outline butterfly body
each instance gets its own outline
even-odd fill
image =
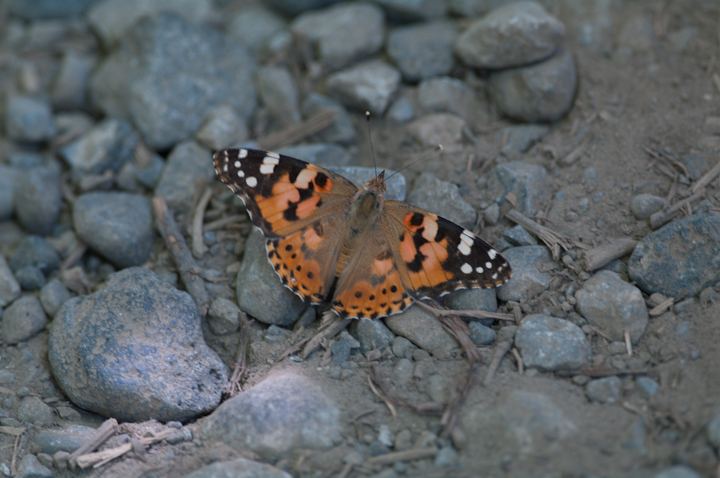
[[[332,309],[343,318],[378,318],[402,312],[415,300],[427,297],[436,298],[458,289],[495,287],[507,281],[512,273],[508,263],[489,245],[465,229],[432,213],[402,202],[385,200],[384,171],[359,189],[345,178],[321,167],[275,153],[248,149],[231,149],[215,153],[214,160],[216,174],[243,200],[254,223],[265,234],[268,258],[284,285],[308,303],[320,303],[330,298]]]

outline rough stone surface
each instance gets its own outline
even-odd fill
[[[665,202],[664,199],[650,194],[640,194],[633,197],[630,204],[630,210],[637,219],[642,220],[649,218],[654,213],[663,208]]]
[[[154,418],[161,421],[188,420],[213,409],[219,403],[222,389],[228,379],[226,368],[217,355],[206,346],[202,336],[199,313],[191,297],[162,281],[150,270],[135,267],[111,275],[105,288],[91,295],[74,298],[65,303],[57,313],[52,324],[49,342],[49,362],[56,381],[66,396],[77,406],[104,416],[112,416],[124,421],[140,421]]]
[[[707,425],[706,431],[707,433],[708,439],[713,446],[720,449],[720,412],[711,419]]]
[[[5,113],[5,127],[8,137],[16,141],[23,142],[41,142],[48,141],[53,138],[57,131],[56,125],[53,120],[50,105],[45,101],[28,96],[12,94],[8,96],[6,100]]]
[[[15,272],[15,277],[23,290],[29,291],[33,291],[38,289],[45,285],[45,278],[42,272],[39,268],[32,266],[27,266],[20,269]]]
[[[454,64],[453,46],[459,34],[457,27],[453,22],[443,21],[437,21],[424,24],[399,27],[390,32],[386,47],[388,54],[401,71],[405,82],[416,82],[429,77],[450,74]]]
[[[213,110],[199,130],[195,133],[195,138],[199,143],[213,151],[224,149],[246,140],[249,134],[243,118],[229,105],[220,105]]]
[[[28,170],[18,176],[15,188],[14,200],[16,217],[23,227],[32,233],[42,235],[49,234],[55,226],[59,216],[62,203],[60,187],[60,176],[57,170],[49,168],[39,168]]]
[[[720,282],[720,215],[707,213],[689,216],[675,221],[644,237],[635,248],[628,263],[628,275],[643,290],[648,293],[659,292],[667,296],[677,298],[692,297],[707,287]]]
[[[540,125],[532,124],[530,125],[512,125],[504,128],[497,133],[498,138],[504,138],[506,143],[500,151],[505,155],[509,157],[513,157],[529,150],[535,144],[550,132],[550,127],[546,125]]]
[[[57,109],[81,109],[86,107],[86,93],[87,83],[91,72],[96,65],[96,59],[89,55],[79,54],[70,51],[64,54],[60,63],[58,72],[55,78],[52,86],[51,95],[53,106]]]
[[[20,172],[17,168],[1,164],[0,165],[0,221],[6,221],[12,217],[14,206],[14,201],[13,201],[17,176],[18,176]]]
[[[15,300],[3,313],[2,321],[0,324],[0,336],[5,344],[15,344],[26,340],[32,337],[44,329],[47,323],[47,318],[39,301],[35,297],[28,296]]]
[[[353,162],[353,156],[344,148],[335,144],[328,143],[312,144],[313,143],[280,148],[274,150],[280,154],[285,155],[318,165],[331,168],[338,167],[351,166]]]
[[[165,198],[170,208],[177,212],[188,213],[192,207],[194,199],[199,196],[203,187],[213,181],[215,176],[211,160],[211,152],[193,141],[188,141],[177,145],[171,152],[168,157],[155,189],[155,194]]]
[[[297,17],[291,25],[291,29],[294,34],[310,41],[317,53],[318,60],[329,70],[337,70],[369,56],[377,52],[382,48],[384,37],[384,16],[380,8],[375,5],[359,2],[336,5],[320,11],[307,12]]]
[[[529,368],[537,368],[544,371],[576,370],[590,364],[592,353],[590,344],[586,336],[578,326],[566,320],[555,317],[539,314],[532,314],[524,318],[515,335],[515,344],[521,353],[524,365]]]
[[[503,251],[503,255],[510,264],[513,273],[511,279],[497,289],[497,298],[503,301],[511,300],[516,301],[527,299],[541,292],[547,288],[552,278],[552,274],[543,271],[551,261],[549,250],[543,246],[526,246],[511,248]]]
[[[199,469],[193,472],[183,476],[183,478],[282,478],[292,478],[291,475],[280,469],[267,464],[243,458],[238,458],[234,460],[217,462]]]
[[[78,197],[73,206],[73,221],[75,229],[80,239],[120,268],[140,265],[146,261],[151,250],[153,241],[152,214],[149,200],[144,196],[126,193],[108,192],[95,192],[84,194]]]
[[[346,106],[361,110],[362,112],[369,111],[374,115],[381,116],[400,86],[401,75],[397,69],[381,60],[372,60],[354,66],[331,75],[327,78],[326,85],[328,92]]]
[[[251,389],[240,394],[225,402],[206,419],[199,433],[203,439],[221,441],[238,450],[253,451],[265,460],[278,459],[299,448],[316,449],[328,449],[339,440],[339,412],[335,405],[325,396],[320,388],[305,377],[289,374],[282,374],[269,377]]]
[[[478,321],[472,321],[468,323],[468,327],[470,331],[470,338],[475,345],[480,346],[486,346],[492,344],[495,340],[496,336],[496,332],[492,329],[483,325]]]
[[[424,79],[418,86],[417,92],[418,102],[424,111],[431,112],[447,112],[461,117],[472,125],[479,124],[486,124],[488,120],[484,112],[487,108],[486,104],[480,100],[475,90],[459,79],[443,76]]]
[[[616,376],[611,376],[590,381],[586,387],[586,396],[592,401],[606,404],[615,402],[620,399],[622,392],[622,382],[620,378]]]
[[[283,18],[271,11],[261,6],[252,5],[238,11],[232,18],[227,27],[227,33],[246,47],[249,51],[257,56],[262,53],[263,46],[276,35],[283,31],[286,27],[286,23]]]
[[[99,0],[29,0],[9,0],[7,3],[8,11],[12,14],[25,19],[38,19],[61,18],[82,15],[88,6]]]
[[[361,345],[361,349],[364,353],[374,349],[381,348],[392,343],[396,336],[382,321],[372,319],[362,318],[352,322],[350,326],[351,333],[357,338]]]
[[[79,425],[71,425],[66,428],[49,428],[41,430],[35,437],[35,441],[41,448],[43,453],[52,455],[59,451],[63,451],[71,453],[78,449],[84,442],[95,434],[96,430],[90,427]]]
[[[565,34],[564,25],[546,12],[539,3],[523,1],[508,4],[500,7],[475,22],[461,35],[456,44],[455,51],[464,63],[471,67],[495,69],[507,68],[536,62],[552,55],[559,46]]]
[[[548,175],[546,169],[539,165],[532,165],[522,161],[511,161],[497,166],[492,172],[493,178],[500,183],[502,190],[498,196],[501,202],[507,193],[513,193],[517,199],[517,206],[521,213],[530,216],[536,215],[538,211],[543,210],[550,198],[547,182]]]
[[[264,107],[275,124],[280,128],[284,128],[300,121],[299,100],[299,94],[294,80],[290,72],[286,67],[274,66],[265,66],[258,69],[255,76],[257,89],[259,98]]]
[[[556,121],[562,118],[569,110],[572,105],[577,84],[577,73],[572,53],[562,48],[550,58],[540,63],[500,71],[493,74],[489,80],[490,94],[501,113],[517,121],[532,122]]]
[[[60,262],[59,256],[46,240],[38,236],[26,236],[20,243],[8,264],[15,271],[28,266],[33,266],[38,268],[46,275],[50,273],[56,269]]]
[[[434,315],[417,305],[413,305],[401,313],[383,319],[388,328],[396,334],[406,338],[416,345],[440,359],[448,358],[459,346],[455,340],[442,326],[439,320]]]
[[[466,125],[465,120],[455,115],[446,113],[437,113],[423,116],[415,120],[407,126],[407,130],[411,137],[426,148],[435,147],[439,145],[447,146],[459,143],[462,139],[462,132]]]
[[[268,3],[274,8],[288,16],[296,16],[306,11],[318,9],[331,5],[340,1],[341,0],[268,0]]]
[[[238,330],[240,323],[240,318],[241,312],[236,304],[225,298],[220,297],[213,300],[208,313],[208,326],[213,333],[217,335],[223,335],[232,333]]]
[[[661,472],[655,475],[653,478],[701,478],[701,475],[696,472],[691,468],[685,465],[676,465]]]
[[[333,110],[336,114],[334,122],[329,126],[318,133],[310,137],[311,141],[334,143],[345,146],[353,144],[357,141],[357,134],[347,111],[340,103],[328,97],[315,93],[310,93],[302,103],[301,112],[305,119],[327,109]]]
[[[20,286],[14,276],[12,271],[2,255],[0,255],[0,309],[4,308],[18,297],[20,296],[21,290]]]
[[[456,310],[478,310],[495,312],[498,310],[497,297],[497,290],[493,288],[491,289],[469,289],[459,290],[452,292],[445,297],[444,303],[446,307]],[[491,323],[491,319],[487,319],[488,321],[487,325]],[[483,319],[482,323],[486,323]]]
[[[28,396],[23,398],[18,408],[18,418],[21,422],[28,423],[34,423],[38,422],[44,425],[48,425],[52,424],[54,414],[53,409],[38,397],[34,396]]]
[[[440,180],[431,173],[423,172],[415,181],[412,189],[408,195],[406,202],[430,211],[467,229],[472,229],[477,219],[477,214],[473,207],[462,198],[459,188],[454,184]]]
[[[305,308],[304,302],[290,290],[283,285],[278,275],[268,260],[264,237],[260,231],[254,229],[246,243],[243,262],[237,276],[237,296],[240,309],[249,315],[264,323],[286,326],[293,324],[298,318]]]
[[[647,326],[649,318],[645,302],[638,288],[622,280],[618,274],[611,271],[604,270],[598,272],[585,282],[582,289],[576,292],[577,310],[590,324],[596,326],[613,340],[624,341],[625,330],[629,330],[631,342],[637,343],[642,336]]]
[[[372,0],[382,7],[391,21],[401,23],[414,22],[442,18],[446,12],[446,4],[445,0]]]
[[[16,475],[19,478],[54,478],[54,473],[49,469],[41,464],[36,456],[32,454],[27,454],[21,458]]]
[[[247,117],[252,116],[256,103],[255,92],[252,79],[256,64],[243,47],[210,27],[189,24],[174,14],[162,13],[154,17],[145,17],[125,34],[118,48],[102,61],[91,77],[90,92],[93,103],[107,115],[131,121],[149,147],[156,149],[167,149],[193,135],[212,109],[225,102]]]

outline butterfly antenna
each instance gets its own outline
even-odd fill
[[[365,115],[366,117],[368,132],[369,141],[372,155],[375,173],[376,178],[378,177],[376,161],[372,139],[370,125],[369,126],[370,116],[370,112],[366,111]]]
[[[411,166],[417,163],[426,159],[430,154],[437,152],[441,152],[443,149],[443,145],[439,144],[432,150],[428,151],[420,157],[414,160],[403,166],[398,170],[394,172],[386,178],[386,181],[390,179],[393,176],[397,174]]]

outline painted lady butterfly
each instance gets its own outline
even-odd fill
[[[484,241],[460,226],[429,212],[403,202],[383,200],[386,188],[383,172],[359,189],[342,176],[315,165],[277,153],[248,149],[228,149],[214,154],[215,172],[244,202],[253,222],[265,234],[268,258],[285,286],[309,303],[324,302],[333,290],[331,308],[342,318],[379,318],[402,312],[415,300],[428,297],[436,298],[458,289],[497,287],[511,278],[511,268],[502,256]]]

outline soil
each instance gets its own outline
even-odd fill
[[[720,329],[717,324],[720,303],[695,304],[685,316],[669,312],[653,319],[632,353],[648,360],[640,364],[644,375],[660,381],[657,395],[647,399],[633,383],[634,373],[613,369],[605,338],[598,335],[591,336],[595,370],[614,370],[623,381],[623,397],[614,404],[597,404],[587,400],[581,379],[526,369],[521,375],[512,354],[507,354],[490,386],[481,386],[494,348],[483,350],[484,362],[473,370],[473,386],[460,408],[456,438],[459,465],[437,468],[429,459],[406,463],[406,476],[590,476],[647,477],[677,463],[688,464],[703,476],[716,476],[719,455],[706,438],[705,425],[720,409]],[[580,81],[574,106],[565,119],[551,125],[551,132],[530,150],[513,158],[544,166],[550,173],[551,194],[565,189],[569,201],[548,203],[546,226],[588,245],[599,245],[611,238],[630,237],[638,240],[651,232],[647,222],[636,219],[629,210],[632,196],[645,191],[665,198],[673,181],[659,169],[646,148],[675,157],[701,153],[711,168],[720,159],[720,138],[704,132],[705,118],[720,115],[720,38],[718,34],[719,5],[714,1],[641,2],[612,3],[609,48],[587,49],[570,32],[564,45],[574,53]],[[272,373],[288,370],[310,376],[338,406],[345,424],[344,443],[328,451],[299,451],[275,464],[296,476],[337,476],[344,467],[343,459],[356,443],[368,444],[377,438],[380,425],[386,424],[394,434],[407,428],[415,441],[423,431],[441,432],[440,413],[422,413],[398,404],[396,417],[368,386],[368,371],[374,366],[391,392],[414,405],[430,402],[427,378],[434,373],[449,378],[448,394],[453,397],[469,366],[463,358],[430,361],[425,375],[400,388],[392,381],[395,360],[390,351],[371,363],[356,350],[340,379],[330,377],[322,350],[302,362],[276,361],[291,343],[265,343],[258,335],[264,327],[254,323],[249,352],[249,369],[242,388],[249,388]],[[497,159],[504,140],[498,132],[510,122],[498,116],[487,101],[487,123],[478,137],[483,147],[481,153],[468,143],[427,159],[403,171],[410,184],[421,171],[433,172],[440,179],[461,185],[466,200],[478,210],[492,202],[478,173],[483,162]],[[176,476],[210,462],[244,456],[224,446],[196,441],[173,445],[156,445],[143,457],[121,458],[97,470],[56,472],[56,476]],[[522,447],[516,437],[491,428],[493,419],[472,422],[482,410],[492,416],[516,391],[537,392],[549,398],[575,427],[571,440],[543,437]],[[403,128],[378,118],[371,123],[376,157],[383,167],[397,169],[424,151],[405,137]],[[626,20],[641,17],[653,21],[655,40],[650,48],[624,59],[617,57],[616,41]],[[22,346],[0,348],[0,361],[15,373],[14,390],[24,387],[43,397],[61,395],[37,387],[37,377],[23,373]],[[566,269],[561,281],[528,303],[530,312],[543,312],[569,283],[582,284],[582,275]],[[207,341],[232,366],[238,342],[237,335],[216,337],[207,332]],[[667,34],[688,26],[698,29],[686,52],[673,52]],[[0,462],[11,464],[16,437],[0,433]],[[486,226],[480,234],[491,243],[513,223],[504,218],[496,226]],[[570,10],[551,4],[549,10],[565,23],[569,32],[577,31]],[[34,355],[48,348],[46,331],[23,346]],[[98,426],[102,419],[79,409],[75,423]],[[357,154],[361,166],[372,166],[369,145],[362,140]],[[223,270],[238,258],[229,253],[205,265]],[[581,144],[586,144],[580,159],[568,166],[560,160]],[[360,465],[347,476],[369,476],[382,470]],[[673,331],[682,321],[690,321],[689,335],[680,338]],[[598,201],[591,200],[587,211],[579,212],[578,201],[602,193]],[[19,456],[40,450],[31,441],[22,443]],[[719,183],[710,186],[708,197],[717,206]],[[598,171],[595,183],[584,181],[589,166]],[[357,114],[355,127],[364,132],[364,119]],[[466,171],[469,154],[476,154],[470,174]],[[576,221],[567,222],[567,211],[578,212]],[[473,80],[482,88],[486,80],[480,75]],[[72,404],[55,401],[53,407]],[[42,366],[49,371],[45,353]],[[680,184],[679,195],[689,188]]]

